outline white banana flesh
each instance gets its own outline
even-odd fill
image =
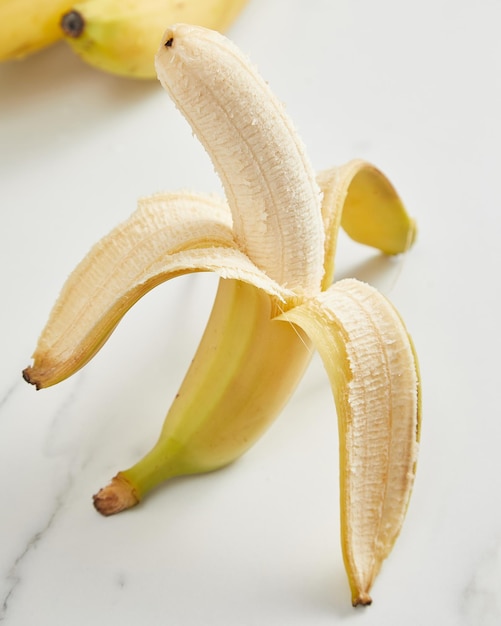
[[[222,181],[233,218],[233,227],[237,243],[253,262],[275,280],[288,288],[307,292],[319,289],[323,271],[323,243],[324,235],[320,211],[320,192],[303,146],[281,104],[264,81],[251,66],[242,62],[240,53],[232,44],[213,31],[194,29],[188,25],[178,25],[175,30],[164,33],[164,43],[157,56],[156,66],[160,81],[180,110],[191,124],[194,132],[208,152]],[[210,105],[200,109],[200,93],[209,93]],[[239,141],[242,134],[246,141]],[[278,218],[287,215],[287,220]]]
[[[370,603],[372,583],[400,531],[415,478],[420,415],[420,387],[416,355],[406,329],[392,305],[372,287],[351,278],[332,285],[337,236],[341,225],[356,240],[393,255],[406,251],[415,240],[416,229],[392,185],[380,171],[360,159],[320,173],[316,180],[294,127],[264,81],[235,46],[218,33],[182,24],[167,29],[156,62],[159,78],[206,148],[224,185],[228,203],[211,197],[187,193],[155,195],[141,201],[137,212],[95,246],[69,278],[41,336],[32,365],[23,372],[26,379],[41,388],[51,385],[74,373],[95,354],[131,305],[156,284],[190,271],[214,271],[221,277],[215,305],[200,345],[153,450],[129,470],[122,471],[94,498],[97,509],[107,515],[134,505],[157,483],[177,474],[210,471],[236,459],[263,433],[293,392],[311,356],[312,344],[319,350],[328,374],[336,403],[339,424],[342,548],[354,605]]]

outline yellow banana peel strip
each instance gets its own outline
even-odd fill
[[[418,447],[420,393],[418,367],[411,341],[400,318],[391,304],[373,287],[353,279],[344,279],[321,294],[282,315],[281,319],[297,324],[306,332],[321,355],[330,379],[336,404],[339,428],[341,525],[343,555],[351,587],[353,604],[370,604],[369,591],[384,559],[389,553],[399,533],[407,508],[415,475]]]
[[[406,251],[415,240],[416,228],[388,179],[371,164],[358,160],[314,175],[305,150],[281,103],[234,44],[216,32],[180,23],[166,30],[156,61],[158,77],[207,150],[223,183],[227,200],[186,192],[159,194],[141,200],[137,211],[96,245],[68,279],[40,337],[32,366],[24,370],[25,379],[40,388],[55,384],[78,370],[98,351],[127,310],[153,286],[192,271],[213,271],[221,277],[216,299],[198,350],[168,413],[156,445],[132,467],[121,472],[93,498],[96,508],[107,516],[136,504],[156,485],[172,476],[213,470],[234,461],[260,437],[292,395],[316,347],[324,360],[336,401],[339,423],[342,547],[354,604],[368,604],[374,578],[400,531],[414,479],[419,421],[420,389],[416,355],[404,325],[390,303],[372,287],[351,279],[332,284],[337,237],[341,225],[353,239],[394,255]]]
[[[260,271],[235,245],[231,228],[231,215],[225,203],[216,197],[185,193],[159,194],[140,200],[138,208],[130,218],[114,229],[96,245],[76,268],[65,285],[54,307],[50,322],[41,336],[33,357],[35,366],[25,369],[25,378],[40,388],[53,385],[63,380],[85,365],[103,345],[120,320],[135,302],[157,285],[177,276],[197,271],[212,271],[224,278],[234,278],[247,281],[281,299],[287,293]]]
[[[361,159],[355,159],[341,166],[327,169],[317,174],[317,182],[322,192],[322,213],[325,234],[324,275],[322,282],[322,289],[326,289],[331,284],[334,273],[334,262],[338,231],[341,225],[351,238],[360,243],[376,248],[389,255],[396,255],[406,252],[416,240],[417,230],[415,222],[408,214],[397,192],[386,176],[373,165]]]

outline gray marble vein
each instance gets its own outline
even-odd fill
[[[501,537],[482,556],[463,594],[463,606],[466,623],[470,626],[499,626],[501,622],[501,600],[500,596],[501,580]]]
[[[0,412],[4,408],[14,395],[16,389],[20,387],[20,380],[16,380],[16,382],[12,383],[5,391],[0,397]]]
[[[82,378],[77,377],[73,386],[69,388],[69,392],[65,394],[50,419],[45,440],[42,446],[42,452],[46,458],[57,456],[66,458],[67,462],[66,471],[62,471],[63,482],[58,491],[54,494],[51,507],[45,518],[41,520],[39,527],[29,538],[13,560],[11,566],[6,568],[7,573],[5,577],[6,589],[0,599],[0,622],[5,621],[8,615],[9,609],[18,587],[22,582],[22,569],[24,564],[54,525],[59,513],[64,505],[68,494],[73,483],[73,475],[71,470],[74,460],[71,447],[65,446],[59,447],[57,433],[64,418],[71,412],[71,408],[77,400]],[[21,387],[22,381],[12,385],[1,400],[0,409],[4,407],[13,395],[15,390]]]
[[[40,543],[53,526],[56,519],[64,504],[73,483],[71,475],[69,473],[62,488],[54,499],[54,505],[48,517],[41,527],[29,539],[26,544],[13,562],[7,573],[6,579],[8,583],[6,591],[0,600],[1,604],[0,609],[0,622],[6,621],[11,603],[18,587],[22,582],[22,567],[33,551]]]

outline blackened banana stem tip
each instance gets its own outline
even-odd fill
[[[85,26],[85,21],[81,13],[75,10],[71,10],[62,16],[60,24],[63,31],[66,36],[73,38],[77,38],[81,36],[84,30]]]

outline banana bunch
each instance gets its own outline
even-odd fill
[[[186,192],[157,194],[140,200],[136,212],[97,243],[69,277],[40,337],[31,365],[22,373],[27,381],[42,389],[67,378],[92,359],[130,307],[154,286],[177,276],[196,271],[212,271],[221,277],[212,312],[192,363],[171,406],[158,439],[149,453],[132,467],[120,472],[93,497],[96,509],[107,516],[138,504],[154,486],[174,476],[215,470],[237,459],[262,435],[291,396],[309,362],[314,348],[318,349],[331,382],[339,424],[341,516],[341,543],[354,606],[371,604],[370,589],[401,528],[408,505],[416,470],[420,417],[420,385],[416,354],[406,328],[391,303],[373,287],[352,278],[333,283],[336,242],[340,226],[354,239],[392,256],[409,250],[417,231],[389,180],[376,168],[360,159],[315,175],[302,144],[282,105],[236,46],[215,31],[179,23],[166,31],[155,61],[159,79],[206,149],[222,181],[227,199]]]
[[[63,38],[82,59],[93,66],[110,73],[137,78],[156,78],[154,60],[166,23],[187,22],[224,32],[229,27],[246,4],[247,0],[82,0],[74,5],[75,0],[0,0],[0,61],[23,57]]]

